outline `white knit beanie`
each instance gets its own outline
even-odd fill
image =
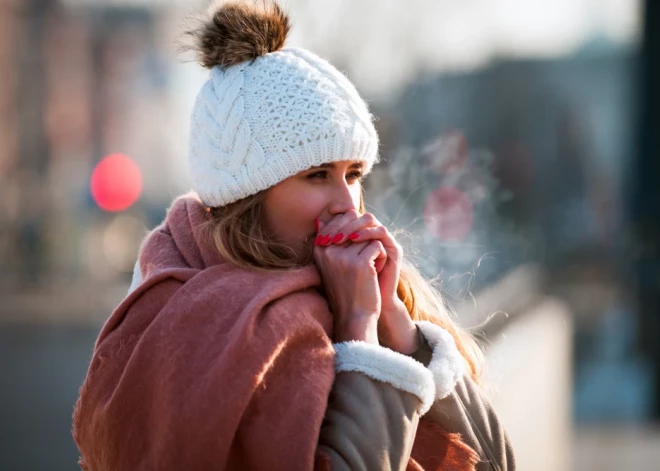
[[[282,48],[289,26],[289,19],[275,3],[259,7],[236,2],[212,9],[212,18],[199,30],[191,32],[197,39],[201,64],[211,69],[210,76],[197,96],[192,116],[189,155],[193,187],[205,205],[212,207],[223,206],[268,188],[299,172],[324,163],[345,160],[362,160],[365,175],[378,160],[378,137],[367,106],[349,80],[327,61],[306,50],[298,48]]]

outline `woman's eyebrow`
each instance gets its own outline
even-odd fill
[[[323,163],[316,167],[317,168],[329,168],[333,169],[337,166],[333,163]],[[362,168],[363,164],[362,162],[353,162],[355,163],[351,164],[349,168]]]

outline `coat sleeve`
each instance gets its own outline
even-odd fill
[[[432,378],[428,371],[417,361],[385,348],[360,342],[349,342],[336,345],[336,375],[320,434],[316,469],[321,470],[405,470],[410,457],[420,415],[426,411],[433,401],[435,391]]]
[[[454,388],[445,395],[436,395],[436,400],[425,417],[431,420],[449,432],[460,434],[464,442],[479,454],[480,461],[476,466],[476,471],[515,471],[515,457],[509,437],[490,402],[482,390],[467,374],[457,378]],[[424,322],[417,325],[420,335],[420,348],[410,356],[432,369],[438,365],[434,363],[443,347],[438,340],[438,329],[444,330],[433,324]]]

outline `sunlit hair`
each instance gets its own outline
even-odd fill
[[[265,198],[265,190],[257,194],[222,207],[209,209],[209,219],[204,228],[224,259],[238,266],[261,271],[287,270],[300,267],[313,262],[313,246],[310,242],[304,246],[304,250],[298,250],[276,240],[266,232],[263,214],[263,202]],[[439,291],[428,281],[424,278],[416,267],[404,257],[397,292],[413,320],[428,320],[446,329],[454,338],[458,348],[466,361],[470,375],[478,383],[484,363],[483,352],[472,335],[453,321],[451,312],[445,304]],[[361,193],[359,211],[365,213],[363,196]]]

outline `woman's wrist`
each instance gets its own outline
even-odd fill
[[[416,326],[412,320],[404,304],[401,301],[393,303],[391,309],[382,311],[379,321],[379,338],[382,344],[393,350],[406,355],[414,353],[419,347],[419,334]]]
[[[340,323],[336,326],[335,339],[336,342],[355,341],[362,341],[367,343],[379,345],[378,332],[378,316],[373,314],[365,314],[359,313],[354,315],[347,321]]]
[[[419,347],[419,336],[415,325],[411,322],[411,326],[405,326],[397,335],[393,336],[388,342],[388,348],[406,355],[412,355]]]

